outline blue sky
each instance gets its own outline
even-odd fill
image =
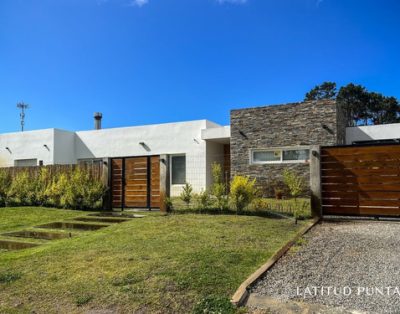
[[[104,116],[103,127],[114,127],[207,118],[222,124],[229,124],[229,109],[303,100],[305,92],[324,80],[336,81],[340,85],[352,82],[364,85],[369,89],[400,98],[400,1],[394,0],[212,0],[0,0],[0,132],[19,131],[19,114],[15,106],[17,102],[22,100],[32,105],[27,114],[26,126],[28,130],[54,127],[73,130],[93,128],[93,112],[102,111]]]

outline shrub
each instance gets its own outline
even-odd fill
[[[67,201],[66,203],[67,194],[66,196],[68,185],[70,184],[69,177],[68,173],[61,173],[54,176],[51,182],[47,187],[45,192],[47,203],[47,205],[56,207],[67,208]]]
[[[173,203],[172,199],[169,197],[165,197],[164,202],[164,203],[166,207],[167,212],[172,212],[174,210]]]
[[[10,186],[7,192],[6,201],[7,206],[20,206],[18,205],[27,206],[36,205],[36,191],[37,185],[36,187],[37,182],[36,178],[31,178],[28,171],[22,171],[17,173],[12,181]]]
[[[239,214],[243,209],[249,205],[256,195],[257,190],[255,189],[256,179],[252,180],[248,177],[242,176],[235,176],[232,181],[231,184],[230,198],[233,206]]]
[[[223,178],[222,169],[221,165],[217,163],[213,163],[212,166],[213,186],[212,184],[211,191],[212,195],[214,196],[216,200],[216,207],[222,211],[228,208],[228,199],[226,186],[223,182]]]
[[[10,185],[10,176],[8,172],[4,169],[0,169],[0,206],[5,206],[6,202],[7,193]]]
[[[102,182],[92,177],[90,171],[84,168],[77,167],[66,169],[53,175],[48,168],[43,167],[31,172],[26,170],[18,171],[12,179],[7,170],[0,170],[0,206],[4,205],[11,206],[28,206],[37,205],[76,209],[98,209],[102,207],[104,193],[106,189]]]
[[[193,189],[191,185],[192,184],[186,183],[183,187],[180,197],[182,201],[186,203],[186,204],[188,208],[190,204],[193,197]]]
[[[208,209],[212,204],[212,203],[209,192],[206,190],[201,192],[200,192],[198,197],[198,201],[199,209]]]
[[[300,176],[295,172],[293,170],[285,169],[283,173],[283,175],[284,181],[288,188],[292,197],[296,198],[295,199],[303,193],[305,187],[305,183],[304,178]]]
[[[271,207],[267,199],[261,198],[254,198],[250,204],[250,209],[256,212],[261,211],[270,210],[271,208]]]
[[[48,203],[47,197],[48,199],[47,192],[48,187],[51,183],[51,179],[49,170],[46,168],[40,168],[39,173],[37,177],[36,188],[35,194],[36,202],[39,205],[47,205]]]
[[[224,297],[220,297],[210,296],[203,299],[195,305],[195,306],[192,313],[195,314],[233,314],[235,313],[235,309],[230,300]]]
[[[105,189],[102,183],[98,181],[92,179],[88,171],[82,168],[78,167],[72,173],[68,181],[61,184],[64,190],[64,195],[61,195],[61,206],[63,207],[75,209],[96,209],[101,207],[102,203],[102,198],[104,194]]]

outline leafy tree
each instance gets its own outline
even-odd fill
[[[336,86],[336,82],[324,82],[321,84],[316,86],[305,95],[305,101],[309,101],[325,99],[335,99],[337,94]]]
[[[393,97],[387,97],[379,93],[372,92],[368,92],[365,87],[351,83],[340,88],[338,93],[336,90],[336,83],[332,82],[325,82],[316,86],[306,94],[305,101],[327,99],[335,99],[340,107],[343,111],[346,117],[348,126],[366,125],[373,124],[383,124],[400,122],[400,105],[397,99]]]
[[[400,122],[400,107],[399,103],[397,99],[393,97],[385,97],[380,94],[376,94],[379,95],[372,98],[378,97],[378,101],[372,102],[370,98],[370,103],[369,107],[371,118],[373,124],[384,124]],[[375,94],[374,92],[370,94]]]
[[[368,121],[368,113],[367,106],[369,97],[369,93],[367,91],[364,86],[351,84],[349,84],[340,88],[336,99],[338,104],[344,112],[348,122],[348,126],[354,126],[359,124],[359,121]]]

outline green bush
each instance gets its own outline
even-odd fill
[[[224,184],[223,179],[222,166],[218,163],[213,163],[212,166],[213,186],[212,184],[211,191],[212,195],[215,197],[216,201],[216,207],[222,211],[227,209],[228,207],[228,198],[226,185]]]
[[[299,175],[294,171],[293,170],[285,169],[283,173],[284,182],[287,186],[290,192],[291,196],[295,198],[295,199],[300,196],[303,192],[305,188],[305,183],[304,178]]]
[[[192,184],[187,183],[183,186],[182,191],[180,197],[183,202],[185,202],[187,207],[189,207],[192,199],[193,197],[193,189],[191,185]]]
[[[106,189],[102,182],[92,177],[89,171],[84,168],[77,167],[64,170],[55,174],[51,174],[48,168],[41,168],[36,172],[29,172],[25,170],[19,172],[11,179],[7,171],[0,171],[0,205],[15,206],[29,206],[36,205],[75,209],[97,209],[101,208],[103,199]]]
[[[256,179],[252,180],[248,177],[242,176],[235,176],[232,181],[231,184],[230,199],[232,203],[233,208],[239,213],[248,206],[255,197],[257,191],[255,187]]]
[[[5,206],[6,202],[7,193],[11,182],[9,174],[5,169],[0,169],[0,206]]]
[[[198,196],[198,206],[200,210],[207,209],[212,205],[212,201],[210,195],[210,193],[206,190],[201,192],[200,192]]]
[[[267,199],[261,198],[254,198],[250,204],[250,210],[257,212],[262,211],[270,210],[271,208],[271,207]]]
[[[29,175],[28,171],[22,171],[17,173],[13,179],[9,188],[7,192],[6,201],[7,206],[17,206],[22,205],[29,206],[36,205],[36,196],[37,182],[37,178],[33,178]]]
[[[40,168],[37,179],[36,188],[36,201],[38,205],[46,206],[48,204],[47,195],[47,189],[51,182],[51,179],[49,169],[45,168]]]

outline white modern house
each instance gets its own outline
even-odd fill
[[[382,125],[351,127],[346,128],[338,123],[334,106],[321,105],[317,111],[317,104],[311,104],[313,111],[304,110],[303,114],[299,115],[299,108],[309,108],[299,104],[291,104],[284,106],[254,108],[231,111],[232,135],[230,126],[222,126],[208,120],[201,120],[107,129],[101,129],[101,114],[95,113],[95,130],[74,132],[57,129],[49,129],[14,133],[0,134],[0,167],[22,167],[46,165],[101,163],[107,166],[113,207],[136,207],[159,208],[165,195],[179,196],[185,183],[190,183],[195,193],[201,192],[212,184],[212,164],[216,162],[222,165],[225,180],[229,181],[231,174],[248,175],[254,177],[259,176],[258,181],[262,182],[263,176],[281,173],[281,167],[291,164],[304,167],[304,172],[309,172],[307,160],[298,160],[302,155],[283,161],[284,152],[289,149],[291,157],[297,146],[308,137],[315,137],[316,145],[329,146],[341,144],[354,145],[385,143],[400,143],[400,123]],[[261,150],[260,156],[267,160],[256,164],[252,163],[252,152]],[[294,108],[295,120],[288,119],[287,109]],[[272,164],[268,158],[276,158],[276,152],[281,152],[280,158]],[[337,143],[335,129],[342,140]],[[323,111],[325,121],[321,122]],[[303,151],[309,152],[306,147]]]
[[[100,162],[107,158],[111,159],[118,158],[155,156],[168,155],[170,191],[171,196],[180,195],[184,182],[189,182],[193,187],[194,192],[199,192],[211,184],[211,163],[216,162],[224,163],[224,154],[230,150],[225,147],[229,145],[230,133],[230,128],[221,126],[208,120],[191,121],[109,129],[100,129],[99,123],[96,130],[72,132],[56,129],[49,129],[14,133],[0,134],[0,167],[27,166]]]

